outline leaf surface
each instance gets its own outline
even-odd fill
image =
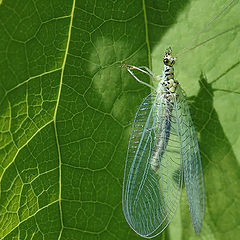
[[[132,79],[125,69],[120,68],[122,59],[129,64],[151,66],[154,72],[161,74],[163,52],[169,45],[177,55],[184,47],[192,46],[240,24],[239,15],[240,8],[238,3],[225,11],[222,17],[216,20],[193,41],[201,30],[230,3],[230,0],[198,1],[136,1],[79,1],[1,0],[0,5],[0,185],[0,239],[80,239],[84,240],[141,239],[130,229],[123,216],[121,199],[123,171],[131,124],[138,106],[150,90]],[[198,133],[205,179],[206,197],[206,214],[201,239],[239,239],[240,195],[239,191],[240,175],[239,125],[240,121],[239,40],[239,29],[237,28],[193,50],[178,56],[175,75],[189,97],[192,116]],[[179,212],[170,226],[158,239],[197,239],[192,227],[185,195],[183,195]],[[141,80],[150,81],[142,75]]]

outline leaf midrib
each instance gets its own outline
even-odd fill
[[[56,140],[57,151],[59,162],[59,199],[58,204],[59,202],[60,223],[61,227],[58,239],[61,239],[62,234],[63,230],[63,214],[61,202],[62,186],[62,168],[61,170],[62,162],[62,158],[60,149],[59,138],[57,127],[57,115],[60,99],[62,88],[64,72],[66,64],[67,57],[69,49],[70,41],[71,37],[71,33],[73,21],[74,13],[75,8],[76,0],[73,0],[72,9],[70,16],[70,21],[68,33],[68,37],[66,47],[66,49],[63,61],[61,74],[60,79],[58,95],[56,103],[56,107],[54,113],[53,121],[54,129]]]

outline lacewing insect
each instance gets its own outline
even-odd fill
[[[174,71],[173,66],[176,60],[172,55],[171,48],[167,49],[163,60],[164,64],[164,68],[162,76],[157,76],[146,67],[138,67],[129,65],[125,65],[130,74],[138,81],[143,82],[135,76],[132,70],[138,70],[151,76],[153,80],[160,83],[156,89],[149,85],[153,89],[152,93],[145,98],[141,104],[136,114],[132,129],[132,134],[130,138],[125,168],[123,194],[123,210],[127,221],[134,231],[143,237],[150,238],[159,234],[167,227],[175,212],[179,202],[182,188],[183,176],[185,183],[191,216],[194,228],[196,233],[200,234],[204,213],[204,189],[202,167],[197,138],[183,90],[181,88],[178,81],[174,80]]]
[[[143,101],[140,105],[135,117],[129,142],[124,174],[122,199],[124,215],[128,223],[133,230],[142,237],[149,238],[155,237],[163,231],[171,221],[179,204],[182,189],[183,179],[185,184],[190,213],[194,229],[196,234],[200,234],[205,210],[205,200],[203,174],[200,153],[197,138],[184,92],[179,83],[174,77],[174,70],[173,66],[176,60],[173,56],[170,48],[168,48],[163,58],[164,68],[162,76],[155,75],[151,70],[144,66],[139,67],[125,64],[121,65],[139,82],[149,87],[153,90]],[[134,74],[134,69],[150,76],[153,82],[158,83],[156,88],[142,81]],[[233,4],[234,0],[216,17],[211,22],[212,24],[221,14]],[[192,47],[183,52],[196,48]]]

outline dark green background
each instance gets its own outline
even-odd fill
[[[120,68],[121,61],[131,64],[148,66],[160,74],[162,70],[162,56],[167,46],[171,46],[175,54],[185,47],[191,46],[239,24],[239,3],[234,5],[204,31],[196,41],[192,41],[197,35],[230,1],[220,0],[206,1],[127,0],[95,0],[77,1],[63,0],[0,0],[0,204],[0,239],[77,239],[84,240],[141,239],[128,226],[123,216],[121,205],[121,196],[124,165],[131,124],[138,106],[149,89],[135,81],[125,69]],[[206,212],[201,239],[239,239],[240,235],[240,147],[239,129],[240,117],[240,71],[239,28],[231,31],[196,49],[178,57],[176,65],[176,77],[189,97],[192,116],[198,133],[203,165],[206,193]],[[192,227],[185,194],[184,192],[178,213],[167,230],[155,239],[197,239]]]

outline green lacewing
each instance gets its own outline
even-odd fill
[[[127,70],[137,80],[141,82],[131,70],[138,70],[151,76],[154,81],[159,82],[158,87],[149,95],[142,102],[136,114],[129,143],[126,163],[125,168],[123,194],[123,210],[127,221],[132,228],[140,235],[147,238],[153,237],[159,234],[167,227],[175,212],[179,202],[182,188],[183,176],[185,183],[194,229],[198,235],[201,230],[202,222],[204,215],[204,189],[202,167],[197,138],[184,93],[179,84],[174,78],[174,71],[173,66],[176,60],[172,55],[171,49],[167,49],[164,58],[164,68],[162,76],[157,76],[146,67],[139,67],[126,65]]]
[[[174,78],[174,70],[173,66],[176,59],[172,56],[172,52],[169,47],[165,53],[163,60],[164,64],[164,68],[162,76],[154,74],[151,70],[144,66],[139,67],[131,65],[123,64],[130,74],[139,82],[149,87],[153,90],[143,101],[140,105],[135,117],[129,142],[124,174],[122,201],[123,203],[123,212],[128,223],[133,230],[142,237],[149,238],[155,237],[163,231],[171,221],[179,204],[182,188],[183,180],[185,184],[189,207],[194,229],[196,234],[200,234],[205,210],[205,200],[203,174],[199,148],[195,130],[191,117],[185,94],[180,85]],[[156,88],[140,80],[134,73],[135,70],[139,71],[150,76],[157,86]],[[236,0],[233,0],[222,12],[215,17],[211,23],[221,16]],[[196,48],[192,47],[188,49],[184,49],[184,52]],[[225,33],[233,29],[231,29],[224,32]],[[202,45],[202,42],[196,46]],[[214,37],[206,41],[214,39]]]

